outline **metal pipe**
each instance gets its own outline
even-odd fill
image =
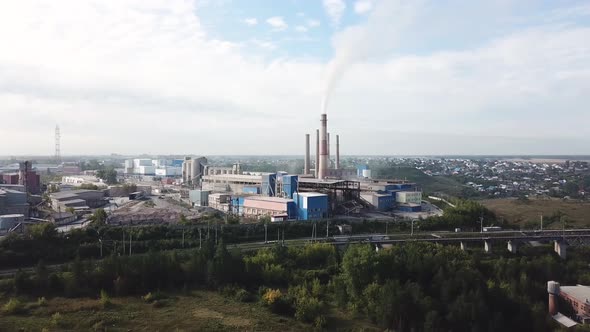
[[[340,168],[340,159],[339,142],[339,135],[336,135],[336,155],[335,168],[338,169]]]
[[[323,113],[321,115],[320,140],[320,149],[319,170],[319,174],[318,179],[322,179],[326,178],[327,174],[328,165],[328,161],[327,130],[327,114]]]
[[[320,149],[320,138],[319,129],[316,129],[316,148],[315,167],[315,177],[318,178],[319,178],[319,169]]]
[[[305,149],[304,168],[304,174],[306,175],[310,174],[310,136],[309,134],[305,134],[305,140],[306,138],[305,145]]]

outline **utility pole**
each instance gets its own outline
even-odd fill
[[[267,226],[268,226],[265,222],[264,226],[265,232],[265,240],[264,242],[266,245],[267,241]]]
[[[480,228],[481,226],[480,231],[480,233],[483,233],[483,218],[484,220],[483,216],[480,216]]]
[[[411,222],[411,236],[413,236],[414,230],[414,219],[412,219]]]
[[[541,213],[540,216],[540,229],[542,233],[543,230],[543,213]]]
[[[326,223],[326,240],[329,236],[329,221],[327,218]]]

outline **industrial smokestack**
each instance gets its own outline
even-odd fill
[[[339,142],[339,135],[336,135],[336,156],[335,165],[335,169],[339,169],[340,167],[340,159]]]
[[[309,134],[305,134],[305,140],[306,138],[305,147],[304,167],[304,175],[306,175],[310,174],[310,136]]]
[[[330,148],[330,133],[327,133],[327,139],[326,137],[327,145],[327,149],[328,163],[327,168],[330,168],[331,159]]]
[[[320,150],[320,138],[319,129],[316,129],[316,148],[315,167],[315,177],[318,178],[319,178],[319,170]]]
[[[323,179],[327,176],[328,162],[328,156],[327,133],[327,114],[323,113],[320,120],[321,124],[320,131],[320,151],[319,168],[318,179]]]

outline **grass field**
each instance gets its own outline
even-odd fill
[[[567,217],[568,226],[586,227],[590,227],[590,202],[580,202],[572,200],[565,201],[560,199],[546,199],[540,200],[532,199],[527,202],[522,202],[516,199],[490,199],[481,201],[486,207],[495,212],[497,216],[512,223],[523,225],[527,223],[531,224],[535,223],[539,224],[541,212],[545,218],[544,228],[561,228],[562,224],[556,221],[551,224],[550,217],[560,211]]]
[[[99,300],[86,298],[80,299],[52,298],[48,300],[46,306],[38,306],[35,299],[28,300],[26,313],[14,314],[0,313],[0,331],[40,331],[44,329],[48,331],[225,331],[292,331],[313,330],[312,326],[297,321],[292,318],[273,314],[257,303],[243,303],[228,299],[215,292],[205,291],[195,291],[187,295],[172,296],[160,301],[158,306],[145,302],[139,297],[112,298],[112,305],[105,309],[101,307]],[[376,329],[368,323],[353,320],[341,312],[333,311],[328,319],[330,329],[371,331]],[[0,304],[4,305],[9,300],[2,298]],[[55,318],[57,311],[60,317]]]

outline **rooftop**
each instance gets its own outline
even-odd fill
[[[299,195],[297,196],[306,197],[326,197],[327,195],[322,193],[310,192],[300,192],[295,194]]]
[[[81,189],[77,189],[75,190],[71,190],[60,192],[53,193],[52,192],[51,197],[57,199],[70,197],[74,197],[80,194],[91,192],[101,192],[98,190],[89,190]]]
[[[561,292],[566,293],[577,300],[582,303],[589,302],[590,302],[590,287],[588,286],[581,285],[578,285],[574,286],[561,286],[560,289]]]
[[[345,182],[345,180],[327,179],[307,178],[300,178],[299,181],[301,183],[312,183],[331,184],[336,184],[340,183]]]
[[[292,201],[294,200],[285,198],[277,197],[257,196],[250,196],[245,198],[245,199],[250,200],[262,201],[277,202],[285,203],[288,202],[294,202]]]

